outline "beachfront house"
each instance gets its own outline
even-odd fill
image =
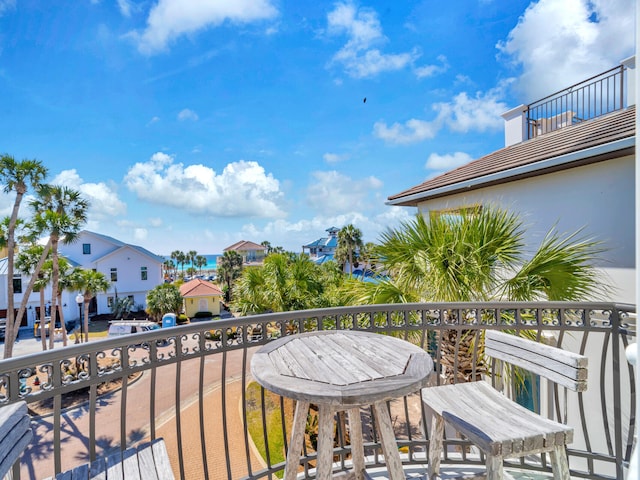
[[[162,271],[163,258],[139,246],[128,244],[109,236],[86,230],[82,230],[74,242],[68,245],[60,244],[59,253],[83,268],[96,270],[104,274],[111,283],[111,288],[105,293],[99,293],[90,304],[90,311],[100,314],[111,312],[111,307],[117,298],[127,297],[132,300],[134,310],[146,308],[146,296],[148,291],[163,282]]]
[[[192,318],[200,315],[210,314],[206,316],[215,316],[220,315],[223,298],[224,294],[220,288],[208,281],[196,278],[181,285],[179,289],[180,293],[183,298],[184,311],[187,317]]]
[[[600,268],[604,279],[614,287],[609,299],[634,304],[635,278],[635,213],[634,209],[635,147],[635,93],[633,87],[635,80],[635,58],[630,58],[617,67],[532,104],[519,106],[505,113],[505,147],[387,198],[389,205],[417,207],[420,213],[426,216],[446,214],[454,215],[461,210],[491,204],[519,213],[527,224],[528,242],[536,247],[550,228],[556,226],[559,232],[574,232],[583,228],[581,235],[602,241],[605,250]]]
[[[318,264],[322,264],[326,261],[333,260],[335,251],[336,251],[338,244],[338,234],[340,229],[335,227],[331,227],[326,230],[328,236],[320,238],[312,242],[302,246],[302,252],[308,254],[311,260]]]
[[[249,241],[241,240],[225,248],[222,252],[234,251],[241,255],[243,259],[243,263],[262,263],[266,255],[267,251],[266,247],[262,245]]]

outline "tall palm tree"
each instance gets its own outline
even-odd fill
[[[17,162],[12,156],[4,154],[0,159],[0,181],[3,185],[3,189],[6,193],[15,192],[14,204],[6,234],[7,250],[7,279],[13,279],[15,267],[15,252],[16,248],[15,233],[20,205],[29,186],[35,189],[43,182],[47,174],[47,169],[40,161],[25,159]],[[14,300],[14,289],[12,281],[7,281],[7,316],[5,338],[5,359],[12,356],[13,345],[17,336],[21,316],[15,317]]]
[[[49,185],[41,185],[38,189],[38,197],[31,202],[31,206],[34,212],[34,218],[33,222],[37,231],[49,233],[50,246],[52,255],[52,303],[57,302],[57,294],[59,286],[59,269],[58,246],[60,241],[66,244],[75,241],[82,227],[86,223],[88,204],[78,191],[63,186]],[[55,303],[52,310],[51,321],[55,325],[57,309]],[[53,338],[50,338],[50,346],[53,347]]]
[[[231,297],[231,290],[233,281],[240,276],[241,272],[242,272],[243,260],[242,256],[236,251],[231,250],[224,252],[224,255],[218,257],[216,261],[217,263],[217,270],[218,278],[222,280],[226,287],[226,301],[229,301]]]
[[[202,255],[197,255],[195,258],[195,264],[198,269],[200,275],[201,273],[202,275],[202,267],[206,266],[208,262],[206,257]]]
[[[356,227],[352,224],[349,224],[342,228],[338,233],[338,248],[336,252],[336,257],[344,257],[345,255],[349,263],[350,274],[353,274],[353,269],[354,255],[359,249],[363,247],[362,234],[361,230]]]
[[[191,267],[194,272],[195,270],[195,260],[197,256],[197,251],[193,250],[191,250],[186,253],[186,261],[191,264]]]
[[[421,215],[397,228],[384,233],[374,255],[376,261],[389,276],[379,278],[377,283],[349,281],[350,301],[356,303],[450,302],[463,301],[511,300],[577,300],[598,298],[604,290],[592,265],[601,251],[598,243],[592,240],[578,238],[579,233],[561,235],[555,230],[550,230],[533,256],[527,257],[525,253],[524,231],[521,220],[515,215],[494,207],[485,207],[481,210],[463,212],[457,217],[434,217],[428,221]],[[459,342],[458,351],[469,358],[458,359],[458,365],[472,364],[474,336],[465,331],[452,330],[443,332],[442,344]],[[470,380],[471,370],[455,380]],[[454,365],[454,358],[442,362]],[[442,346],[446,351],[455,352],[455,348],[449,349]]]
[[[40,292],[40,307],[39,312],[41,335],[43,350],[47,349],[44,317],[45,319],[45,304],[44,289],[50,280],[45,264],[50,257],[50,242],[46,246],[35,244],[28,245],[21,249],[16,260],[16,268],[21,272],[30,276],[30,280],[27,286],[23,291],[23,299],[19,308],[17,318],[21,318],[26,311],[26,307],[32,291]]]
[[[91,300],[99,293],[105,292],[110,288],[111,283],[102,272],[76,267],[70,277],[69,287],[73,290],[79,290],[83,297],[83,321],[84,339],[80,340],[88,343],[89,324],[88,320],[89,316],[89,308]]]
[[[170,255],[172,260],[174,260],[176,267],[175,275],[174,278],[177,279],[178,275],[178,266],[182,263],[184,262],[184,258],[185,254],[182,251],[178,250],[174,250]]]
[[[176,265],[173,260],[169,259],[168,259],[163,262],[163,267],[164,273],[163,277],[166,278],[170,277],[172,275]]]

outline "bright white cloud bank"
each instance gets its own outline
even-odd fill
[[[620,61],[634,52],[633,26],[634,20],[633,4],[626,0],[541,0],[532,2],[506,40],[498,44],[500,51],[522,68],[522,75],[516,84],[525,97],[523,101],[530,102],[613,67]]]
[[[370,204],[367,200],[372,193],[380,189],[383,184],[380,180],[372,176],[359,179],[353,179],[336,171],[312,172],[313,181],[307,191],[307,200],[311,207],[325,215],[334,214],[339,214],[356,210],[369,210]]]
[[[503,82],[497,87],[485,92],[478,92],[474,95],[470,95],[466,92],[459,93],[449,102],[436,103],[431,107],[438,113],[434,120],[427,121],[413,118],[403,124],[396,122],[390,125],[383,121],[375,122],[373,129],[374,135],[388,143],[403,144],[414,143],[434,138],[442,127],[446,125],[452,131],[465,133],[471,131],[497,131],[503,128],[504,123],[501,114],[508,110],[507,104],[500,100],[509,82]]]
[[[205,28],[217,26],[226,21],[243,24],[274,18],[279,13],[269,0],[159,0],[150,10],[145,30],[141,33],[132,31],[131,36],[137,41],[139,52],[146,54],[152,54],[165,49],[170,42],[183,35],[192,34]]]
[[[79,191],[90,204],[89,211],[89,218],[94,221],[126,214],[127,208],[125,203],[118,198],[116,187],[102,182],[96,183],[86,182],[80,177],[75,169],[61,171],[50,183],[57,185],[64,185]]]
[[[136,163],[128,172],[124,179],[126,186],[140,198],[155,204],[171,206],[188,212],[210,214],[220,216],[239,216],[275,218],[285,215],[278,204],[283,197],[278,181],[255,161],[240,161],[227,164],[220,174],[208,166],[199,164],[186,166],[181,163],[174,163],[173,157],[158,151],[146,162]]]
[[[413,63],[420,56],[416,49],[410,52],[394,54],[382,53],[376,46],[386,43],[388,39],[384,36],[378,16],[374,10],[366,8],[358,8],[350,3],[338,3],[328,15],[328,34],[333,35],[347,35],[348,41],[334,56],[331,62],[343,65],[347,74],[352,77],[357,78],[371,77],[386,71],[400,70]]]
[[[454,152],[456,153],[442,155],[435,153],[430,154],[425,164],[425,168],[431,171],[429,177],[435,177],[445,172],[466,164],[472,161],[473,159],[469,154],[462,152]]]

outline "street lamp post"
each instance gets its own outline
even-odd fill
[[[84,323],[82,317],[82,305],[84,301],[84,297],[80,292],[76,297],[76,302],[78,303],[79,311],[80,324],[81,336],[81,342],[85,341],[84,340]]]

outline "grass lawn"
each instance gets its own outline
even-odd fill
[[[283,463],[285,459],[284,439],[282,435],[282,411],[280,407],[280,396],[265,390],[264,398],[266,415],[265,419],[271,464]],[[265,438],[263,427],[262,409],[261,386],[255,382],[251,382],[247,387],[247,419],[249,432],[255,445],[263,459],[266,459]],[[291,428],[293,416],[293,402],[288,399],[284,399],[285,423],[287,432],[291,432]],[[281,478],[284,472],[280,471],[277,476]]]

